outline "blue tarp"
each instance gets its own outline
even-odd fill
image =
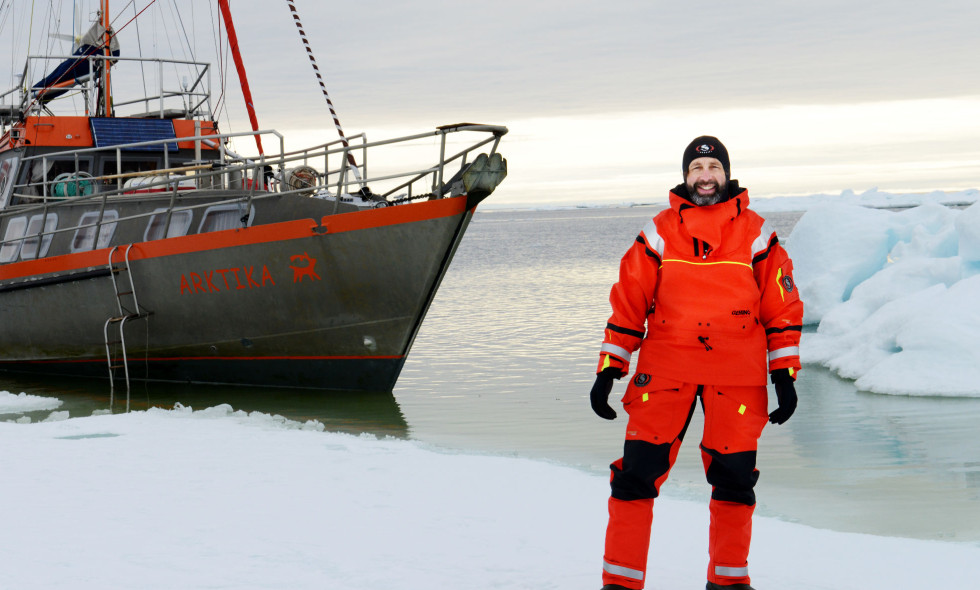
[[[71,86],[81,83],[83,78],[92,73],[88,56],[104,54],[104,47],[105,29],[99,24],[94,24],[81,39],[78,48],[72,53],[73,57],[62,62],[50,73],[31,87],[42,102],[47,102],[67,92]],[[118,57],[120,53],[119,45],[113,34],[110,40],[110,49],[112,57]],[[69,81],[74,81],[71,85],[60,88],[50,88],[56,85],[62,84]]]

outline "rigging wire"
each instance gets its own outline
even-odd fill
[[[165,5],[169,11],[169,20],[167,20],[167,15],[163,13],[161,7],[161,14],[165,22],[164,26],[165,34],[164,36],[167,42],[171,55],[177,58],[178,54],[174,48],[172,36],[165,33],[172,28],[168,25],[171,23],[176,24],[175,5],[172,1],[165,4]],[[186,59],[186,54],[180,53],[181,57]],[[183,51],[183,47],[180,47],[181,51]]]
[[[242,58],[228,0],[219,0],[219,5],[229,41],[233,48],[233,55],[236,68],[248,117],[253,131],[259,131],[255,107],[247,79],[246,72]],[[263,148],[261,140],[261,134],[257,133],[253,135],[259,156],[263,156]]]
[[[191,46],[190,36],[188,34],[179,10],[176,10],[176,1],[171,5],[175,8],[172,12],[176,15],[177,21],[180,26],[187,51],[190,57],[189,61],[195,61],[195,54],[193,49]]]
[[[72,33],[71,48],[69,53],[73,54],[76,49],[76,39],[79,39],[81,32],[76,30],[77,12],[78,4],[78,0],[72,0]],[[76,109],[76,113],[78,112],[78,108],[75,93],[71,93],[72,99],[72,103]]]
[[[145,97],[148,94],[147,87],[145,67],[145,63],[143,60],[142,41],[142,37],[140,33],[139,21],[135,18],[139,15],[136,11],[136,7],[135,3],[132,3],[134,14],[134,21],[136,19],[137,41],[137,47],[140,59],[139,63],[143,87],[143,93]]]
[[[4,0],[0,14],[0,32],[4,31],[9,24],[11,33],[10,40],[11,41],[9,55],[10,59],[9,80],[9,84],[8,89],[13,89],[19,86],[18,77],[16,71],[18,39],[22,37],[23,28],[15,26],[17,12],[13,0]],[[13,104],[15,99],[13,95],[9,95],[10,104]]]
[[[162,4],[158,5],[160,17],[160,21],[163,25],[165,34],[163,36],[167,44],[170,53],[168,54],[176,56],[177,54],[174,49],[171,36],[165,32],[168,28],[166,15]],[[171,16],[173,13],[173,4],[167,4],[171,9]],[[176,74],[176,67],[171,64],[175,72]]]
[[[33,29],[34,11],[35,6],[36,2],[32,1],[31,6],[31,14],[29,22],[28,31],[27,53],[29,54],[31,50],[32,36]],[[26,75],[22,83],[27,84]]]
[[[52,0],[48,0],[48,17],[45,21],[45,28],[41,30],[45,33],[39,39],[39,51],[45,55],[52,55],[54,51],[54,39],[52,35],[52,29],[57,30],[55,23],[60,23],[60,19],[57,14]]]
[[[6,27],[6,25],[8,16],[12,11],[10,2],[3,0],[0,3],[0,35]],[[11,62],[11,67],[10,72],[13,73],[13,51],[10,52]],[[11,36],[11,40],[13,41],[13,36]]]
[[[150,2],[142,9],[138,12],[130,19],[120,27],[117,29],[111,24],[109,25],[113,28],[113,32],[112,36],[115,37],[123,30],[127,27],[133,22],[137,20],[140,15],[156,2],[156,0],[150,0]],[[117,19],[121,17],[121,13],[120,15],[116,17]],[[134,3],[134,0],[131,0],[131,3]],[[135,12],[135,5],[134,10]]]
[[[222,102],[222,111],[226,120],[228,133],[235,133],[234,129],[232,125],[232,120],[230,110],[228,106],[227,88],[231,70],[230,65],[232,59],[230,54],[231,52],[230,40],[226,35],[223,44],[224,53],[222,59],[223,68],[221,81],[224,95]]]
[[[184,52],[184,58],[188,61],[196,62],[196,52],[192,44],[192,36],[188,34],[187,29],[181,15],[181,11],[177,7],[177,0],[174,0],[170,3],[171,13],[175,18],[175,22],[180,28],[182,35],[181,51]],[[177,63],[173,65],[175,76],[180,77],[180,72]],[[194,2],[191,2],[192,22],[195,22],[193,16],[194,6]],[[193,71],[193,66],[187,65],[188,71]]]
[[[232,109],[229,105],[228,96],[228,85],[232,70],[233,59],[231,55],[231,41],[225,29],[224,18],[218,18],[219,38],[223,30],[225,34],[221,40],[221,54],[220,52],[222,97],[221,108],[221,113],[224,118],[224,130],[228,133],[235,133],[236,129],[235,122],[232,116]],[[220,7],[216,6],[216,15],[220,16]],[[230,140],[234,145],[234,140]]]
[[[56,8],[54,0],[49,0],[49,17],[47,20],[47,43],[45,55],[52,56],[57,55],[56,46],[61,47],[64,40],[62,37],[62,27],[63,1]],[[76,114],[80,111],[75,93],[69,93],[65,98],[70,98],[71,104],[74,109]],[[72,38],[72,47],[64,54],[69,55],[73,52],[74,38]],[[75,0],[71,0],[74,9]]]
[[[216,34],[212,36],[215,42],[215,53],[218,66],[218,71],[219,87],[220,91],[217,98],[212,106],[212,120],[219,121],[224,104],[223,102],[225,91],[225,77],[222,50],[222,28],[215,20],[215,3],[210,3],[210,12],[212,27]]]
[[[11,14],[12,8],[12,0],[2,0],[0,3],[0,32],[2,32],[5,27],[5,23],[7,22],[7,15]]]
[[[349,149],[349,144],[327,90],[322,76],[298,13],[294,4],[293,0],[286,0],[301,38],[325,99],[330,113],[343,146]],[[356,162],[351,151],[346,151],[347,160],[356,179],[361,180]]]

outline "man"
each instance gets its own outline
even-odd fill
[[[623,457],[611,464],[611,492],[603,569],[603,590],[640,589],[644,587],[654,501],[673,464],[699,397],[705,414],[701,448],[706,477],[712,488],[710,503],[708,590],[751,590],[747,563],[755,498],[757,443],[766,421],[782,425],[793,413],[798,403],[793,380],[801,367],[798,350],[804,308],[792,278],[792,262],[766,221],[749,208],[748,192],[731,179],[729,157],[725,146],[713,136],[696,137],[684,151],[682,167],[685,181],[669,193],[670,206],[647,224],[622,259],[619,278],[609,294],[613,312],[606,327],[596,382],[590,394],[593,410],[605,420],[617,417],[607,400],[614,380],[628,375],[632,352],[639,350],[636,371],[622,400],[628,416]],[[767,372],[775,386],[779,407],[768,415]]]

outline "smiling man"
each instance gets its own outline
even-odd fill
[[[701,136],[685,148],[682,161],[684,182],[670,191],[670,206],[647,223],[621,261],[619,279],[610,292],[612,314],[606,326],[596,379],[590,395],[593,411],[602,418],[613,420],[617,413],[607,404],[613,381],[628,374],[632,354],[639,349],[636,371],[622,400],[628,417],[623,457],[612,463],[611,492],[603,569],[603,590],[636,590],[644,588],[654,501],[673,464],[699,398],[705,415],[701,448],[706,477],[711,487],[707,590],[752,590],[747,566],[755,498],[757,444],[767,420],[778,425],[789,419],[798,404],[793,380],[800,368],[799,352],[803,307],[792,277],[792,262],[764,218],[749,209],[748,192],[731,179],[729,156],[725,146],[714,137]],[[778,408],[768,413],[767,372],[775,386]]]
[[[685,175],[685,183],[689,200],[699,206],[706,206],[715,204],[727,199],[728,182],[730,175],[730,167],[729,158],[726,148],[715,137],[703,136],[694,140],[685,150],[683,159],[682,170]]]

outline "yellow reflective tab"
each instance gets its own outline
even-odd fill
[[[747,408],[744,404],[742,405],[740,405],[738,412],[740,415],[744,415],[744,414]]]
[[[777,273],[776,280],[782,300],[785,301],[785,294],[782,282],[783,273],[781,267]]]
[[[603,355],[603,362],[601,368],[603,370],[607,368],[611,365],[611,363],[609,355]]]
[[[795,376],[795,371],[792,367],[790,368],[789,369],[789,373],[791,377],[794,376]]]
[[[647,402],[649,398],[649,394],[647,393],[643,393],[642,396],[642,400],[643,402]]]

